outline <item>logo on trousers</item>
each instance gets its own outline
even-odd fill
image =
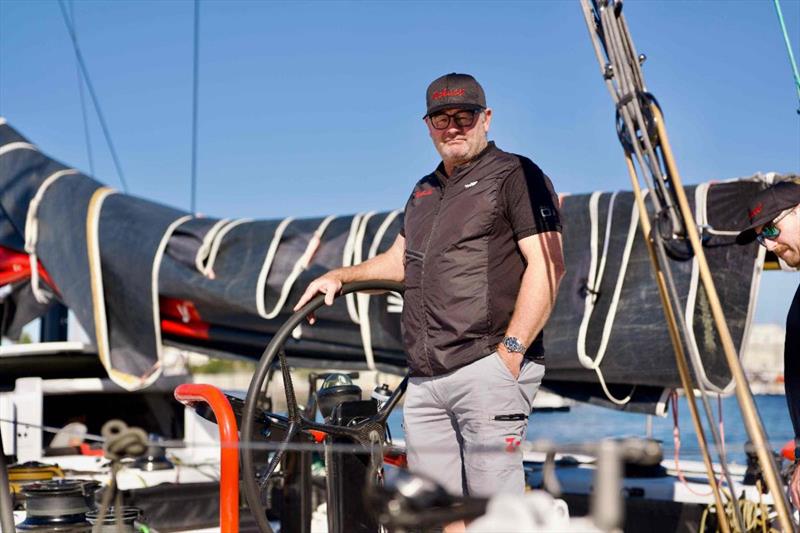
[[[506,437],[505,440],[506,444],[505,451],[508,452],[514,452],[521,444],[521,439],[516,437]]]

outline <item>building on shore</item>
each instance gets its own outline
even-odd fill
[[[745,345],[741,360],[754,394],[784,394],[784,365],[783,356],[785,331],[783,326],[775,324],[752,324],[748,340]]]

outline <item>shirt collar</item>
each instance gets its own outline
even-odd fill
[[[440,162],[435,171],[435,174],[441,183],[444,185],[449,182],[456,180],[464,173],[475,166],[483,158],[490,153],[497,150],[494,141],[489,141],[486,147],[470,161],[462,165],[455,167],[452,175],[448,176],[445,171],[444,163]]]

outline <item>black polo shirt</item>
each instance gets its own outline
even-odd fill
[[[412,375],[440,375],[490,354],[504,336],[514,308],[526,264],[517,242],[530,235],[561,230],[558,201],[549,178],[530,159],[500,150],[492,142],[470,163],[456,168],[451,176],[445,176],[442,165],[417,183],[406,205],[402,235],[406,238],[404,307],[402,321],[404,342]],[[526,357],[537,358],[543,355],[541,333],[529,349]]]

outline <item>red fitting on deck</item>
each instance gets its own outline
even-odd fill
[[[199,384],[182,384],[175,389],[174,396],[178,401],[186,405],[196,402],[205,402],[210,406],[216,418],[221,442],[220,483],[220,525],[221,533],[239,533],[239,481],[238,430],[234,413],[226,396],[217,388],[211,385]]]
[[[794,438],[785,443],[781,450],[781,455],[786,459],[791,462],[795,461],[795,443]]]

